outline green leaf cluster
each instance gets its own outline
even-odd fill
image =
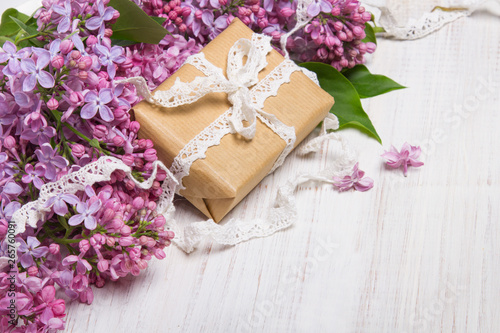
[[[374,138],[381,143],[381,139],[374,127],[369,117],[362,107],[361,98],[373,97],[393,90],[405,88],[394,81],[382,75],[372,75],[364,65],[358,65],[351,69],[341,72],[330,65],[322,63],[310,62],[299,64],[304,67],[316,73],[320,84],[322,88],[334,97],[335,103],[330,112],[336,115],[339,120],[340,128],[349,127],[354,127],[359,129]]]
[[[3,12],[0,23],[0,45],[3,45],[6,41],[10,41],[21,47],[34,46],[41,46],[41,42],[34,38],[40,35],[36,27],[36,21],[34,18],[20,12],[14,8],[9,8]]]

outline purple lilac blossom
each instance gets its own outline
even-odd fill
[[[26,268],[33,265],[34,261],[33,257],[40,258],[46,255],[49,251],[47,246],[39,246],[41,245],[40,241],[36,238],[32,236],[28,236],[26,242],[21,238],[16,239],[20,244],[18,250],[19,252],[24,254],[20,258],[20,262],[23,267]]]
[[[86,94],[84,99],[87,104],[84,105],[81,111],[81,117],[84,119],[90,119],[94,117],[98,112],[102,119],[106,121],[112,121],[114,118],[113,114],[110,108],[106,104],[110,103],[113,99],[112,89],[108,88],[104,88],[97,93],[94,91],[90,91]]]
[[[49,143],[45,143],[40,146],[40,148],[35,151],[35,153],[39,161],[40,165],[44,166],[46,170],[45,177],[49,179],[55,179],[56,173],[56,168],[62,169],[68,165],[68,161],[64,158],[58,155],[56,150],[53,149]]]
[[[72,194],[60,193],[52,197],[47,200],[44,205],[44,208],[49,208],[53,207],[53,211],[58,215],[63,216],[68,213],[68,208],[67,204],[73,205],[77,205],[80,201],[78,197]]]
[[[35,88],[37,81],[42,87],[47,88],[52,88],[55,83],[53,76],[48,72],[44,70],[50,62],[50,56],[47,51],[40,54],[36,62],[31,59],[23,59],[21,62],[21,69],[29,75],[24,79],[23,86],[23,91],[27,92],[31,91]]]
[[[80,213],[71,217],[68,221],[68,225],[75,226],[80,224],[83,222],[86,228],[90,230],[94,230],[97,225],[97,221],[94,215],[101,207],[101,203],[98,199],[90,205],[86,202],[79,202],[76,207],[77,212]]]

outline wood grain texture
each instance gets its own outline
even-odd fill
[[[409,42],[380,40],[377,52],[368,66],[372,72],[385,74],[410,88],[366,101],[364,105],[383,141],[383,146],[361,134],[348,129],[344,133],[359,154],[360,165],[375,181],[375,187],[367,193],[337,193],[329,186],[303,186],[298,190],[299,220],[294,226],[269,238],[253,240],[234,247],[223,247],[204,242],[194,254],[187,255],[174,247],[168,249],[166,258],[161,261],[153,260],[149,268],[138,277],[126,278],[96,290],[94,303],[90,306],[73,303],[68,305],[67,332],[500,332],[500,264],[500,208],[500,159],[497,146],[500,142],[500,18],[482,11],[478,13],[449,25],[425,39]],[[259,216],[274,198],[277,187],[298,173],[323,169],[334,159],[331,143],[321,154],[306,158],[291,156],[276,173],[266,178],[227,218]],[[387,169],[379,155],[392,144],[399,148],[404,141],[423,146],[425,167],[410,170],[406,179],[401,172]],[[188,221],[204,219],[185,201],[179,200],[177,220]],[[430,10],[438,1],[423,1],[418,10]],[[399,0],[401,9],[411,2]]]

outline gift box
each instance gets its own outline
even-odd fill
[[[286,146],[285,141],[263,122],[257,119],[255,136],[250,141],[237,134],[229,134],[224,136],[218,145],[208,148],[205,158],[196,160],[191,166],[189,174],[182,179],[183,189],[178,192],[208,217],[218,222],[250,192],[272,169],[274,164]],[[192,104],[166,108],[142,101],[133,108],[135,118],[141,125],[138,137],[153,140],[159,158],[166,166],[171,165],[175,158],[186,144],[211,124],[231,107],[227,93],[209,93]],[[333,98],[302,72],[296,71],[290,75],[290,82],[280,86],[277,95],[266,98],[263,110],[277,117],[282,123],[295,129],[296,140],[294,146],[298,145],[326,116],[334,103]],[[229,50],[241,38],[251,39],[253,32],[236,18],[228,27],[202,50],[206,59],[214,65],[222,69],[225,76]],[[170,89],[178,78],[183,82],[190,82],[204,74],[190,64],[184,64],[181,68],[157,88],[153,93],[159,90],[164,91]],[[259,80],[263,79],[277,66],[286,59],[274,49],[266,57],[267,65],[258,75]]]

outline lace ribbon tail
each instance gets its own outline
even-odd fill
[[[318,152],[322,147],[323,142],[332,139],[342,141],[342,137],[335,133],[327,133],[330,131],[337,130],[339,127],[339,122],[337,117],[333,114],[329,113],[324,119],[322,125],[320,133],[317,137],[311,140],[298,149],[298,154],[302,156],[308,154],[312,152]]]
[[[304,0],[302,1],[298,1],[296,13],[296,24],[293,29],[292,29],[280,37],[280,44],[281,48],[285,55],[285,58],[289,58],[289,54],[286,48],[287,40],[292,35],[296,32],[304,27],[311,21],[312,17],[308,16],[307,9],[314,0]]]
[[[191,253],[203,239],[210,239],[220,245],[234,245],[255,238],[267,237],[279,231],[290,227],[297,219],[297,210],[295,196],[295,192],[298,186],[309,181],[333,184],[333,176],[343,177],[351,172],[356,160],[356,156],[345,140],[339,134],[325,132],[330,129],[338,128],[337,118],[333,115],[328,115],[323,124],[322,133],[320,137],[311,140],[303,148],[311,144],[317,148],[311,151],[320,151],[322,141],[333,138],[338,144],[333,151],[334,161],[330,162],[330,167],[315,174],[300,174],[290,179],[286,184],[279,188],[273,206],[269,208],[265,218],[261,218],[246,220],[233,218],[222,225],[216,223],[212,220],[190,223],[185,226],[180,226],[172,219],[167,219],[167,224],[176,235],[172,242],[187,253]]]
[[[382,36],[399,40],[413,40],[422,38],[436,32],[447,24],[470,15],[489,0],[473,0],[467,5],[457,5],[457,9],[446,11],[442,10],[438,7],[433,11],[425,14],[417,20],[404,26],[399,26],[392,12],[385,6],[381,5],[368,0],[363,2],[369,11],[372,12],[377,8],[380,12],[378,23],[385,31]],[[500,1],[496,0],[499,4]]]

